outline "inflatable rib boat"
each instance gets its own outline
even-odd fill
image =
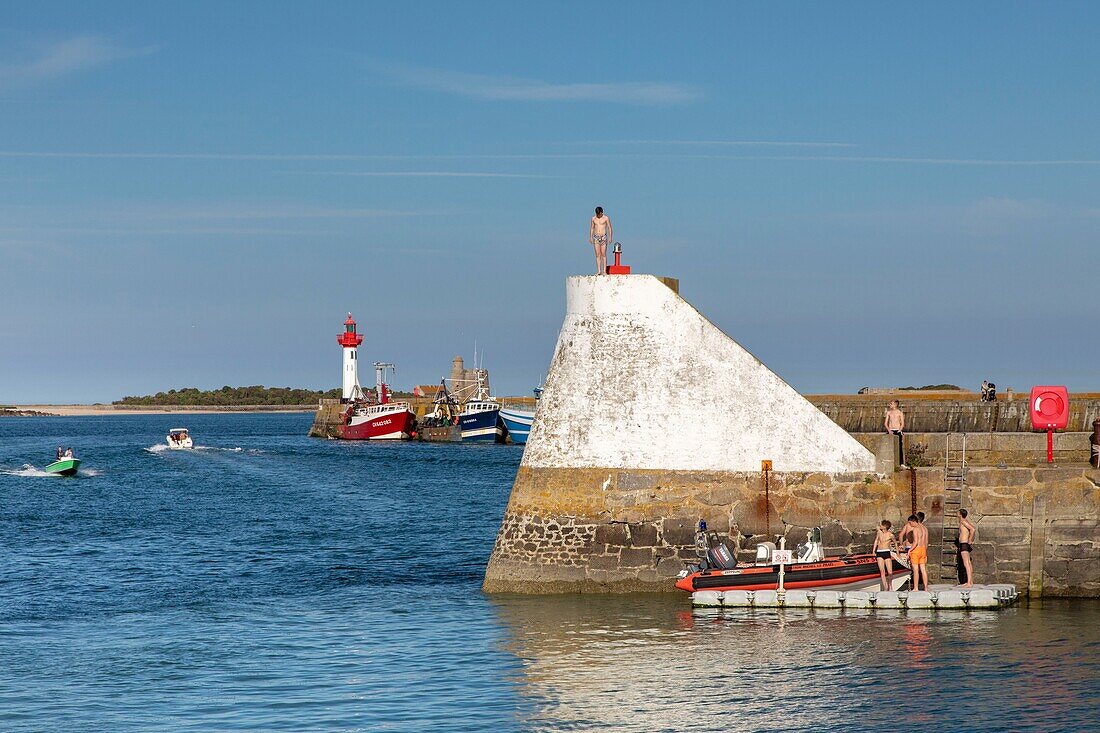
[[[878,590],[881,586],[877,558],[872,554],[825,557],[820,540],[820,530],[816,528],[809,532],[808,543],[799,546],[797,554],[791,563],[784,566],[783,587],[787,589]],[[725,567],[720,566],[722,556],[730,557],[729,553],[709,551],[706,556],[711,560],[708,567],[686,571],[676,583],[676,588],[689,592],[704,590],[724,591],[729,590],[777,590],[779,586],[780,566],[772,561],[776,549],[772,542],[758,544],[756,561],[752,563],[730,563]],[[899,590],[909,579],[910,570],[897,557],[893,562],[893,571],[889,578],[891,590]]]

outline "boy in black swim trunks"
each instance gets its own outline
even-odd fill
[[[971,554],[973,550],[973,543],[976,536],[976,527],[968,518],[968,511],[961,508],[958,512],[959,522],[959,552],[966,578],[961,587],[968,588],[973,586],[973,575]]]
[[[880,578],[883,592],[891,590],[890,581],[893,571],[892,549],[895,543],[894,535],[891,531],[892,524],[889,520],[883,519],[877,531],[873,549],[877,559],[877,563],[880,571]]]

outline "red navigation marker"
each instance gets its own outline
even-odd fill
[[[1069,400],[1067,387],[1061,386],[1035,386],[1031,391],[1029,406],[1032,426],[1034,430],[1046,430],[1048,439],[1047,444],[1047,457],[1048,463],[1053,463],[1053,431],[1064,429],[1068,426],[1069,418]]]
[[[622,249],[621,243],[615,241],[613,248],[614,260],[614,264],[607,267],[607,274],[618,275],[625,275],[630,274],[632,268],[621,264],[620,260]]]

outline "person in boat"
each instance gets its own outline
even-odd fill
[[[65,452],[64,450],[63,458],[72,458],[73,456],[73,451],[71,447],[70,448],[66,448]]]
[[[61,446],[57,446],[56,453],[56,460],[61,460],[64,455],[64,448]]]
[[[906,459],[904,451],[904,442],[903,433],[905,425],[905,417],[898,400],[892,400],[889,404],[884,421],[884,427],[888,434],[897,436],[898,446],[898,457],[899,463],[902,468],[906,467]]]
[[[589,240],[595,250],[597,273],[599,275],[606,274],[607,261],[606,254],[607,246],[613,237],[613,229],[609,218],[605,215],[602,207],[598,205],[595,209],[595,214],[590,221],[590,229]]]
[[[973,586],[973,578],[972,559],[973,543],[976,537],[977,528],[968,518],[968,511],[961,508],[958,512],[959,524],[959,540],[958,544],[959,554],[965,573],[965,581],[960,587],[969,588]]]
[[[892,523],[884,518],[879,525],[873,547],[880,573],[880,578],[883,591],[891,591],[889,579],[893,572],[893,547],[895,539],[891,529]]]

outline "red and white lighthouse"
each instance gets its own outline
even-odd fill
[[[346,402],[363,399],[364,395],[357,376],[357,347],[363,342],[363,337],[356,332],[356,323],[350,312],[344,324],[344,332],[337,337],[337,341],[343,348],[343,365],[342,400]]]

